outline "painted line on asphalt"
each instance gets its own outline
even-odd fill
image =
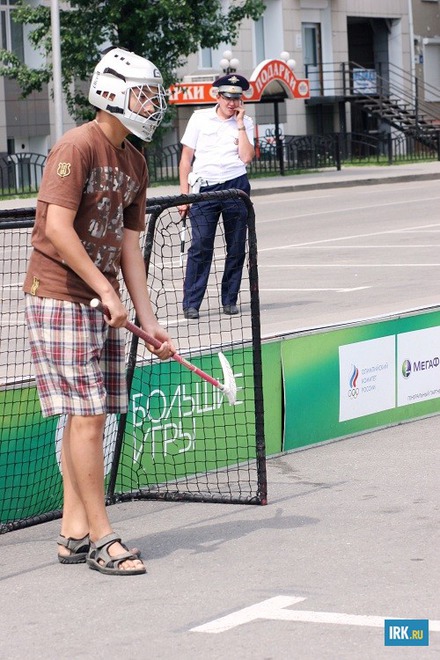
[[[311,263],[303,264],[263,264],[259,263],[258,267],[259,269],[266,268],[284,269],[293,268],[371,268],[369,269],[378,267],[382,268],[421,267],[436,267],[440,266],[440,263],[414,263],[376,264],[361,264],[357,263],[349,264],[341,264],[335,263],[329,264],[321,263],[309,264]]]
[[[384,202],[376,204],[365,205],[350,207],[341,207],[325,210],[321,210],[295,215],[287,216],[291,219],[295,219],[312,216],[333,214],[368,210],[385,207],[415,204],[420,204],[429,201],[436,201],[440,199],[439,195],[431,197],[426,197],[402,200],[402,199],[389,202]],[[295,196],[290,199],[279,200],[283,205],[290,201],[294,202],[299,201]],[[257,202],[258,205],[264,203],[274,205],[274,201],[272,198],[265,202]],[[268,220],[260,221],[265,223],[269,222],[278,221],[278,217],[274,217]]]
[[[401,250],[402,248],[409,249],[424,248],[422,249],[432,248],[437,250],[439,245],[431,243],[429,244],[395,244],[349,245],[335,245],[331,246],[325,245],[304,245],[292,246],[291,249],[306,250],[342,250],[347,249],[358,250],[371,249],[375,250],[382,249],[396,249]],[[434,232],[436,233],[440,233],[440,228]]]
[[[374,236],[378,236],[398,234],[403,234],[405,233],[440,227],[440,223],[432,223],[432,224],[408,227],[404,227],[397,229],[365,233],[331,238],[292,244],[258,249],[258,253],[276,250],[289,249],[297,247],[302,247],[312,245],[320,245],[335,242],[363,238],[368,238]]]
[[[244,624],[260,619],[297,622],[345,625],[384,628],[385,619],[403,619],[409,617],[394,616],[355,615],[344,613],[319,611],[291,610],[285,608],[306,600],[305,598],[297,597],[277,596],[237,611],[199,626],[190,629],[191,632],[216,633],[222,633]],[[440,632],[440,620],[429,620],[429,632]]]
[[[280,293],[287,292],[339,292],[341,293],[357,291],[373,288],[370,286],[359,286],[361,287],[345,288],[340,287],[334,288],[259,288],[259,293],[266,292],[282,292]]]

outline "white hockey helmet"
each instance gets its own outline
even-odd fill
[[[151,140],[156,129],[163,119],[166,109],[166,93],[163,86],[163,80],[160,72],[154,64],[148,60],[122,48],[113,48],[106,53],[95,68],[89,91],[89,102],[94,106],[116,116],[123,125],[133,134],[147,142]]]

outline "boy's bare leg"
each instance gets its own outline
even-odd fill
[[[92,416],[69,416],[65,429],[63,439],[62,457],[64,496],[62,534],[67,537],[80,538],[88,532],[91,540],[95,542],[113,531],[109,521],[105,504],[104,479],[103,434],[106,416],[105,414]],[[108,550],[111,557],[120,554],[126,550],[118,543],[113,543]],[[143,564],[138,560],[127,560],[121,564],[119,568],[126,569],[139,567]]]
[[[80,496],[78,484],[73,470],[72,461],[70,454],[70,438],[71,416],[69,415],[67,419],[63,434],[63,440],[61,450],[61,459],[63,478],[63,488],[64,492],[63,505],[63,515],[61,527],[61,534],[67,538],[71,537],[76,539],[80,539],[86,536],[89,532],[90,527],[85,509]],[[67,555],[71,552],[62,546],[59,546],[59,553]]]

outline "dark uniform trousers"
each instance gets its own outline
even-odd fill
[[[226,248],[226,258],[221,287],[221,301],[223,306],[236,304],[240,287],[245,256],[247,229],[247,208],[243,201],[236,199],[221,199],[198,202],[192,205],[189,214],[192,231],[192,241],[188,252],[187,265],[184,286],[183,309],[191,307],[199,309],[205,294],[211,266],[217,225],[221,214],[223,219]],[[202,186],[199,192],[207,192],[234,189],[240,189],[250,196],[250,186],[248,178],[246,174],[237,178],[218,184]]]

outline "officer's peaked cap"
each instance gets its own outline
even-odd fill
[[[218,93],[219,93],[228,98],[240,98],[243,92],[249,89],[249,81],[243,76],[235,73],[231,73],[221,77],[213,82],[213,87],[218,89]]]

